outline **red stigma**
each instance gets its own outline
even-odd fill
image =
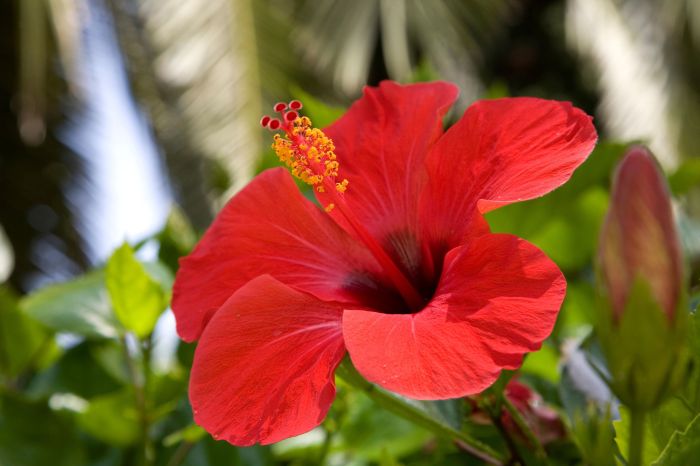
[[[296,119],[300,117],[298,110],[302,108],[302,103],[297,100],[292,100],[289,104],[282,102],[278,102],[273,106],[273,110],[278,113],[279,113],[281,118],[273,118],[265,114],[260,120],[260,124],[271,131],[275,131],[282,129],[286,131],[292,127],[291,125]]]

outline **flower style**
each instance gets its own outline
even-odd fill
[[[565,183],[592,150],[597,137],[589,116],[568,104],[528,97],[475,102],[458,122],[443,134],[442,118],[457,96],[456,86],[441,82],[403,86],[385,81],[377,88],[368,88],[343,117],[323,131],[312,128],[308,118],[298,116],[299,102],[275,105],[282,118],[263,117],[262,125],[285,132],[274,140],[275,151],[297,177],[313,186],[321,210],[298,191],[290,174],[280,167],[263,172],[226,205],[190,256],[182,260],[174,288],[173,307],[180,336],[187,341],[199,340],[191,373],[190,396],[196,421],[215,436],[237,445],[268,444],[311,430],[323,420],[335,395],[334,372],[347,351],[358,371],[368,380],[394,392],[417,399],[447,399],[478,393],[494,382],[501,370],[519,368],[524,353],[536,350],[551,331],[565,293],[566,282],[558,268],[538,248],[512,235],[491,234],[482,214],[504,205],[540,196]]]

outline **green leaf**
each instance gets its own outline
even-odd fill
[[[93,398],[90,402],[86,410],[77,416],[78,425],[82,430],[96,438],[111,445],[122,447],[129,446],[137,441],[140,430],[133,392],[128,391],[117,392]]]
[[[107,264],[106,271],[106,283],[109,294],[116,316],[126,329],[132,331],[139,337],[143,338],[151,333],[160,315],[167,307],[168,299],[159,283],[150,276],[143,265],[137,260],[131,247],[125,243],[113,253]]]
[[[113,315],[104,284],[104,274],[100,271],[95,271],[71,281],[49,286],[33,293],[21,300],[20,306],[27,314],[56,331],[73,333],[90,338],[116,338],[120,332],[118,323]]]
[[[0,374],[10,377],[16,377],[26,370],[38,366],[46,355],[57,350],[51,333],[38,323],[20,311],[16,298],[7,288],[0,286]]]
[[[700,416],[699,414],[683,432],[675,432],[657,460],[652,463],[653,466],[685,466],[695,464],[700,456]]]
[[[656,444],[662,447],[666,445],[675,432],[683,432],[692,421],[697,413],[696,411],[692,409],[680,397],[676,396],[668,400],[660,407],[649,414],[648,418],[649,426],[654,436]]]
[[[162,441],[165,446],[171,446],[183,442],[195,443],[207,435],[207,432],[201,427],[195,424],[191,424],[183,428],[170,434]]]
[[[257,445],[252,447],[236,448],[225,442],[212,440],[212,437],[207,435],[203,439],[196,443],[181,466],[268,466],[285,464],[278,461],[273,461],[270,447]]]
[[[416,451],[432,437],[430,432],[387,411],[376,406],[373,401],[357,392],[348,393],[348,412],[340,430],[336,435],[335,445],[337,450],[350,451],[365,458],[379,460],[384,454],[390,454],[395,457],[401,457]]]
[[[35,376],[28,388],[27,394],[33,397],[47,398],[56,393],[70,393],[88,399],[115,391],[121,387],[120,382],[108,374],[93,354],[103,345],[94,345],[94,342],[84,342],[71,348],[51,367]]]
[[[614,455],[614,434],[613,425],[609,408],[602,412],[599,408],[589,404],[584,408],[576,412],[572,420],[572,431],[586,465],[605,466],[612,466],[615,464]]]
[[[387,448],[382,448],[379,460],[379,466],[400,466],[396,459],[394,455],[391,454]]]
[[[674,195],[678,196],[679,195],[685,194],[693,188],[700,184],[700,159],[696,158],[687,158],[682,163],[668,179],[670,187]]]
[[[620,451],[626,457],[629,451],[630,426],[630,415],[628,409],[624,406],[620,406],[620,419],[613,422],[615,433],[615,441]],[[653,458],[657,458],[661,451],[658,445],[651,429],[650,423],[646,422],[644,432],[644,440],[642,456],[642,464],[648,464]]]
[[[63,466],[72,466],[84,464],[85,452],[70,418],[54,412],[44,402],[30,402],[17,397],[6,394],[0,396],[0,466],[36,466],[40,465]]]
[[[373,385],[364,379],[354,367],[348,356],[342,362],[337,369],[335,374],[345,382],[366,395],[379,406],[385,409],[392,414],[400,416],[404,419],[408,420],[416,426],[421,427],[434,434],[442,437],[461,440],[476,449],[492,457],[496,460],[500,460],[500,454],[487,445],[472,436],[464,430],[458,430],[443,420],[433,416],[425,410],[425,406],[415,403],[415,400],[411,400],[383,390]],[[342,435],[348,435],[345,428]]]
[[[544,344],[539,351],[528,354],[525,359],[521,369],[523,373],[535,375],[540,377],[553,383],[558,383],[560,376],[558,367],[560,358],[558,352],[552,345]]]

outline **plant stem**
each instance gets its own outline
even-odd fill
[[[628,466],[641,466],[643,458],[644,431],[644,427],[646,412],[643,410],[637,408],[630,411],[630,432],[628,458]]]
[[[187,441],[180,442],[180,444],[169,461],[168,460],[167,466],[180,466],[184,462],[192,448],[194,447],[195,443]]]
[[[503,394],[502,399],[503,405],[515,423],[518,428],[526,438],[528,443],[534,450],[535,455],[539,459],[545,459],[547,455],[541,443],[523,417],[519,410],[515,407],[507,396]]]
[[[354,387],[361,390],[376,403],[386,409],[438,435],[460,442],[460,447],[474,456],[491,465],[503,465],[504,457],[487,445],[472,437],[468,434],[438,421],[416,406],[401,398],[377,387],[365,380],[355,369],[347,356],[337,369],[336,374],[342,378],[345,382]]]
[[[510,457],[507,463],[509,465],[517,464],[518,465],[525,465],[525,462],[522,457],[515,441],[501,421],[500,417],[500,413],[493,413],[488,408],[486,412],[490,415],[493,424],[501,435],[507,446],[510,453]]]
[[[147,403],[146,382],[149,376],[146,372],[149,368],[149,364],[144,360],[142,365],[144,370],[144,374],[139,374],[135,363],[129,350],[126,337],[122,336],[120,340],[123,348],[128,373],[134,390],[135,406],[139,416],[141,443],[141,464],[144,466],[149,466],[153,464],[153,447],[150,438],[150,418]],[[138,341],[142,356],[145,356],[143,349]]]

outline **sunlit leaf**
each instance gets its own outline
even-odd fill
[[[552,345],[544,344],[540,350],[527,355],[522,366],[522,372],[538,376],[543,378],[553,383],[559,382],[559,354]]]
[[[160,284],[149,275],[144,267],[136,258],[132,249],[128,244],[124,244],[113,253],[106,266],[106,283],[109,294],[116,316],[126,329],[133,331],[138,337],[143,337],[151,333],[160,315],[167,308],[167,298]]]

